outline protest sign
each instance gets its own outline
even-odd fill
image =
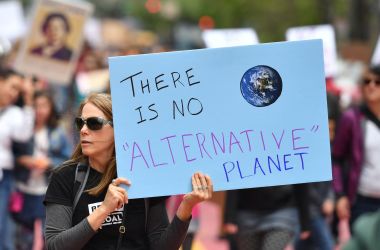
[[[108,69],[98,69],[100,70],[95,70],[87,72],[81,72],[76,75],[76,82],[79,94],[83,96],[89,95],[90,93],[95,92],[101,92],[106,90],[109,86],[109,74]]]
[[[17,39],[23,35],[25,31],[25,23],[22,6],[19,1],[2,1],[0,4],[0,23],[2,24],[0,27],[0,39],[5,39],[13,41]]]
[[[63,84],[69,84],[81,49],[83,38],[83,31],[87,17],[89,16],[92,10],[92,4],[85,2],[79,2],[56,0],[41,0],[37,2],[34,10],[33,21],[28,34],[24,40],[15,64],[16,69],[28,75],[35,75],[48,80],[52,83]]]
[[[202,32],[202,37],[205,43],[206,47],[211,48],[228,47],[232,46],[253,45],[258,44],[259,42],[256,32],[250,28],[240,28],[238,29],[212,29],[206,30]]]
[[[331,167],[327,116],[326,93],[323,66],[322,41],[317,40],[298,42],[287,42],[247,46],[116,57],[109,58],[115,141],[118,175],[129,179],[133,183],[129,189],[129,198],[137,198],[188,193],[191,189],[191,175],[198,171],[211,175],[215,191],[331,180]]]
[[[378,39],[374,50],[373,53],[371,60],[371,64],[373,65],[378,64],[380,64],[380,35]]]
[[[326,77],[331,77],[335,75],[337,70],[336,68],[337,62],[337,54],[336,47],[335,34],[333,26],[329,25],[317,25],[313,26],[309,26],[297,27],[289,28],[286,32],[286,37],[288,41],[295,41],[313,39],[323,39],[323,49],[325,69],[325,73]]]

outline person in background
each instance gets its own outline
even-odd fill
[[[368,213],[363,215],[357,219],[353,226],[353,237],[344,245],[342,249],[345,250],[378,250],[380,245],[380,211],[376,211],[378,212]]]
[[[308,188],[306,184],[298,184],[296,185],[288,185],[227,191],[227,195],[224,226],[224,231],[229,234],[237,234],[237,245],[240,250],[255,250],[283,249],[292,241],[296,234],[300,222],[301,226],[301,239],[307,239],[310,235],[310,217],[308,207]]]
[[[335,191],[338,197],[336,205],[337,214],[340,219],[350,219],[351,225],[360,216],[369,212],[376,212],[380,207],[380,101],[380,65],[369,66],[364,72],[360,84],[363,101],[361,106],[352,108],[343,113],[337,128],[332,154],[333,154],[333,173],[334,177],[333,182]]]
[[[330,223],[333,219],[334,207],[334,199],[335,199],[331,180],[327,182],[317,182],[308,184],[309,186],[310,207],[311,221],[311,237],[305,240],[298,239],[296,243],[296,249],[299,250],[317,249],[324,250],[328,250],[333,249],[334,245],[333,237],[331,231]],[[327,93],[328,117],[330,141],[330,145],[333,142],[336,128],[336,123],[339,117],[340,112],[339,97],[332,93]]]
[[[17,243],[20,247],[17,249],[43,249],[43,230],[45,215],[45,209],[43,205],[43,201],[47,187],[47,179],[49,171],[55,166],[57,166],[69,159],[72,149],[72,147],[63,129],[58,123],[58,117],[53,100],[48,92],[38,91],[34,96],[35,119],[34,134],[32,138],[27,143],[19,144],[17,152],[16,185],[18,192],[20,192],[23,198],[23,205],[21,210],[13,214],[16,221],[20,223],[20,236],[26,238],[31,238],[32,240],[27,240]],[[25,237],[28,233],[32,237]]]
[[[334,210],[334,196],[332,188],[331,182],[317,182],[315,183],[310,183],[309,186],[310,207],[311,225],[311,236],[304,240],[298,239],[296,243],[296,249],[299,250],[317,249],[322,250],[332,250],[334,246],[334,243],[329,224],[328,220],[331,221]]]
[[[13,244],[11,232],[10,216],[8,208],[10,195],[13,184],[14,157],[12,149],[13,142],[26,142],[32,135],[34,122],[33,99],[33,87],[31,82],[23,82],[23,78],[18,74],[11,70],[5,69],[0,66],[0,202],[0,250],[5,249],[13,249]],[[21,108],[13,105],[21,93],[25,105]]]
[[[46,229],[45,233],[47,249],[131,249],[151,249],[178,250],[185,237],[188,226],[190,222],[192,209],[197,204],[212,197],[213,187],[210,177],[201,173],[194,173],[191,180],[193,191],[185,195],[171,223],[169,224],[165,206],[165,198],[158,197],[154,198],[128,200],[128,193],[121,185],[132,185],[126,178],[117,177],[116,168],[114,133],[111,96],[107,94],[92,94],[81,103],[78,116],[75,120],[77,128],[80,133],[80,141],[75,149],[71,159],[54,172],[50,181],[44,202],[46,206]],[[87,172],[83,181],[77,182],[76,172],[80,168]],[[82,182],[83,193],[77,193]]]

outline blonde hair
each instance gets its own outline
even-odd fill
[[[91,103],[103,112],[107,120],[113,120],[112,107],[111,96],[108,94],[99,93],[95,93],[90,95],[81,103],[78,112],[79,117],[82,112],[83,108],[87,103]],[[97,196],[105,190],[106,190],[108,186],[116,175],[116,167],[115,148],[113,144],[113,150],[111,158],[102,176],[101,180],[97,186],[86,191],[91,195]],[[83,154],[81,146],[81,143],[78,143],[74,150],[74,151],[71,157],[70,162],[74,161],[75,162],[88,162],[88,157]]]

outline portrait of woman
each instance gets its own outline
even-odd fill
[[[47,15],[42,23],[41,28],[42,33],[44,37],[44,43],[36,47],[32,48],[30,52],[31,54],[46,57],[57,60],[64,61],[70,61],[72,54],[72,50],[68,47],[66,43],[67,37],[70,32],[70,26],[68,18],[62,13],[55,12]]]

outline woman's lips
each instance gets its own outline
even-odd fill
[[[81,143],[83,145],[87,145],[91,144],[91,142],[87,140],[82,140]]]

